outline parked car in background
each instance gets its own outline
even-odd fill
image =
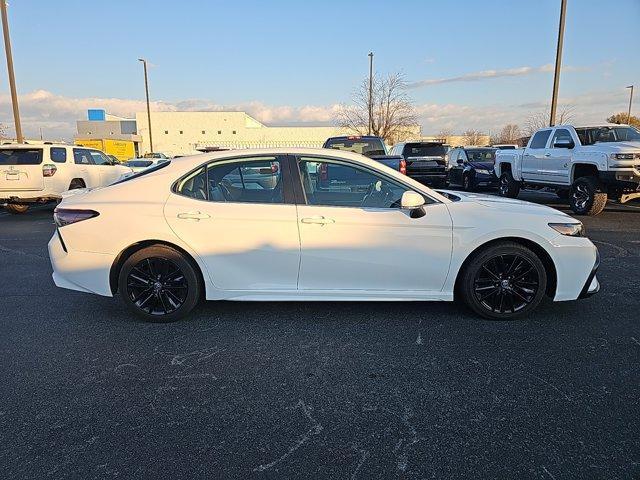
[[[169,161],[169,160],[161,158],[157,158],[137,158],[128,161],[124,164],[133,170],[131,171],[138,172],[161,163]]]
[[[495,170],[500,179],[500,195],[515,198],[522,187],[547,187],[556,191],[561,198],[568,198],[572,211],[580,215],[597,215],[603,210],[609,197],[623,203],[640,196],[640,131],[628,125],[607,124],[587,127],[575,127],[569,124],[540,129],[533,135],[524,149],[498,151]]]
[[[405,160],[406,166],[406,174],[410,177],[426,185],[437,187],[441,187],[445,185],[447,180],[447,165],[445,157],[447,153],[447,146],[441,142],[418,141],[414,142],[402,142],[395,145],[391,151],[391,155],[399,155]]]
[[[0,204],[6,204],[6,209],[13,213],[24,213],[31,204],[58,201],[62,198],[62,193],[68,190],[107,185],[132,174],[132,169],[113,161],[101,151],[83,147],[60,144],[44,143],[46,144],[5,144],[0,146]]]
[[[496,155],[496,149],[488,147],[457,147],[452,149],[448,153],[448,179],[449,185],[458,186],[462,187],[466,191],[473,191],[481,187],[495,187],[499,184],[498,179],[494,172],[494,167]]]
[[[142,158],[149,159],[169,159],[169,157],[163,153],[157,152],[151,152],[144,154]]]
[[[328,138],[323,145],[323,148],[340,150],[359,154],[363,155],[406,175],[406,163],[401,155],[388,155],[386,147],[382,138],[375,136],[367,136],[351,135],[349,136],[340,136]],[[326,169],[321,172],[321,177],[324,182],[342,182],[346,180],[344,176],[351,173],[338,167],[337,165],[325,164],[322,168]]]
[[[532,312],[546,295],[557,301],[572,300],[598,292],[598,250],[583,234],[582,223],[555,209],[516,200],[466,194],[444,196],[406,176],[364,156],[347,152],[312,149],[290,148],[285,149],[241,150],[199,155],[163,163],[106,188],[82,192],[64,199],[53,214],[58,228],[48,244],[54,279],[57,286],[107,296],[118,294],[132,311],[149,321],[171,321],[186,316],[202,298],[215,300],[388,301],[445,300],[462,299],[476,314],[493,319],[509,319]],[[345,176],[347,183],[321,185],[318,177],[325,163],[356,172]],[[266,180],[248,183],[241,180],[247,171]]]

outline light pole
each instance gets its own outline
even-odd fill
[[[631,116],[632,102],[633,97],[634,85],[630,85],[630,86],[625,87],[629,89],[630,89],[630,95],[629,102],[628,113],[627,124],[630,125]]]
[[[12,103],[16,135],[16,140],[19,144],[24,142],[21,125],[19,112],[18,101],[15,82],[12,53],[11,48],[9,31],[6,0],[0,0],[0,7],[2,20],[4,41],[5,46],[6,58]]]
[[[374,56],[373,52],[368,53],[369,59],[369,81],[368,104],[368,135],[371,135],[372,130],[373,114],[373,56]]]
[[[567,0],[561,0],[561,7],[558,36],[556,57],[554,78],[552,99],[549,125],[554,127],[555,123],[557,105],[557,101],[559,86],[560,74],[562,58],[563,40],[564,34]]]
[[[143,63],[144,71],[144,78],[146,98],[146,102],[148,121],[149,137],[150,153],[154,153],[153,152],[152,130],[151,125],[150,105],[149,96],[148,82],[147,67],[147,63],[144,58],[137,59]]]

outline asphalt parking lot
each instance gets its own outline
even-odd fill
[[[251,303],[207,302],[187,321],[167,325],[139,323],[115,300],[55,288],[45,245],[54,230],[50,209],[41,207],[17,217],[0,210],[0,271],[2,275],[0,327],[0,479],[83,478],[454,478],[627,479],[640,477],[640,328],[638,324],[640,272],[640,202],[624,206],[611,204],[601,216],[582,219],[602,255],[600,294],[579,302],[547,304],[528,320],[495,323],[475,318],[459,305],[428,303]],[[552,195],[526,193],[521,198],[544,202],[568,212],[568,207]]]

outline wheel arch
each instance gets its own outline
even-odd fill
[[[586,176],[594,176],[598,177],[599,175],[598,165],[596,163],[582,162],[572,164],[571,171],[570,182],[573,184],[578,178]]]
[[[546,295],[551,298],[555,297],[557,286],[557,272],[556,267],[550,255],[544,247],[532,240],[526,238],[513,236],[509,237],[503,237],[490,240],[483,243],[470,252],[465,259],[458,270],[454,285],[454,295],[457,295],[459,290],[459,284],[462,274],[470,261],[482,251],[487,248],[494,245],[507,242],[517,243],[530,249],[539,257],[543,264],[548,277],[547,282]]]
[[[201,267],[194,257],[187,251],[183,248],[173,243],[163,240],[144,240],[132,244],[125,248],[117,255],[111,267],[109,275],[109,281],[111,293],[115,295],[118,290],[118,280],[123,265],[127,258],[136,252],[148,247],[153,246],[161,245],[169,247],[181,253],[192,265],[195,269],[202,287],[202,294],[205,294],[207,284]]]

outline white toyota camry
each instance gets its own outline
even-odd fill
[[[133,311],[150,321],[171,321],[186,316],[202,298],[213,300],[317,300],[448,301],[461,298],[476,314],[495,319],[507,319],[531,312],[546,295],[556,301],[573,300],[598,292],[598,253],[578,221],[554,209],[512,199],[447,192],[438,193],[389,168],[361,155],[333,150],[291,149],[228,151],[181,158],[155,166],[118,183],[65,198],[55,211],[56,231],[49,244],[54,282],[61,287],[108,296],[118,294]]]

